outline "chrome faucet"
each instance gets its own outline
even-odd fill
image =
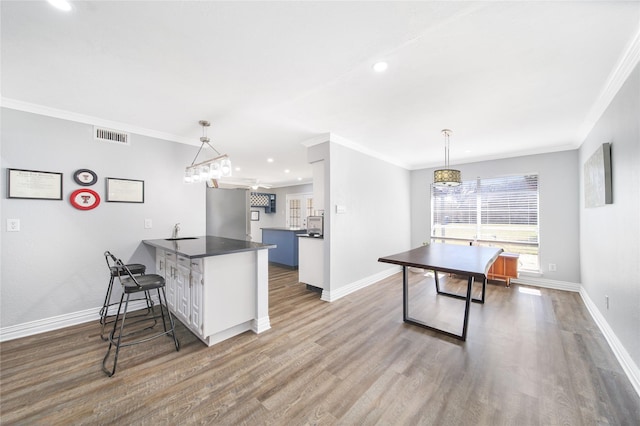
[[[178,234],[180,230],[180,223],[176,223],[174,226],[173,231],[172,238],[178,238]]]

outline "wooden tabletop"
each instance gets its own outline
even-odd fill
[[[469,276],[473,276],[477,279],[485,279],[489,268],[500,254],[504,251],[500,248],[458,245],[436,243],[416,248],[405,252],[379,258],[379,262],[408,266]]]

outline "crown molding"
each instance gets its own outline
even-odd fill
[[[327,142],[332,142],[369,156],[376,158],[383,161],[397,166],[407,170],[411,170],[411,166],[392,158],[390,158],[350,140],[334,133],[323,133],[321,134],[306,140],[301,143],[304,146],[308,148],[312,146]]]
[[[0,106],[2,107],[40,115],[86,124],[106,127],[112,129],[122,130],[127,132],[159,139],[187,144],[196,145],[193,139],[185,137],[157,131],[125,123],[108,120],[93,116],[86,115],[26,102],[4,97],[0,98]]]
[[[609,76],[599,96],[589,112],[580,130],[579,135],[580,144],[585,140],[597,122],[601,117],[616,95],[640,61],[640,27],[629,43],[625,51]]]

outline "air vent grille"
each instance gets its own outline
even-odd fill
[[[94,125],[94,139],[98,141],[102,141],[120,144],[121,145],[130,145],[130,137],[129,133],[112,129],[98,127]]]

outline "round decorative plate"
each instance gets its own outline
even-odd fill
[[[91,186],[97,182],[97,177],[96,173],[91,170],[87,169],[79,169],[74,173],[73,177],[76,183],[83,186]]]
[[[89,210],[93,209],[99,205],[100,201],[100,197],[95,191],[88,189],[78,189],[71,194],[70,199],[71,204],[76,208],[80,210]]]

